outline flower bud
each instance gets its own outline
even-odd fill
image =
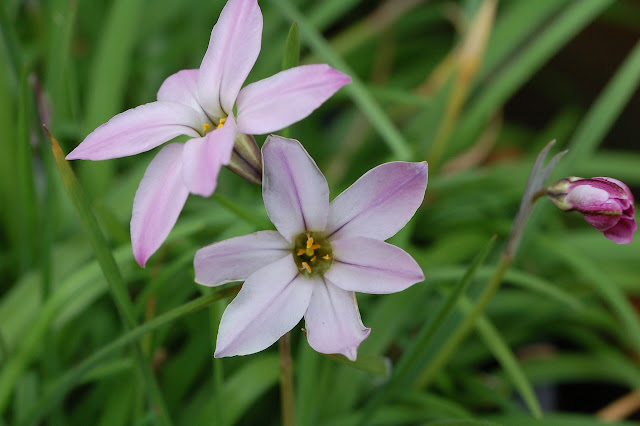
[[[259,185],[262,183],[262,159],[260,149],[252,135],[241,134],[237,134],[234,143],[234,147],[230,161],[227,168],[249,182]]]
[[[556,182],[547,188],[547,196],[556,206],[565,211],[577,211],[583,214],[586,221],[592,226],[603,233],[605,237],[619,244],[630,243],[637,228],[634,216],[635,211],[633,195],[627,186],[619,180],[606,177],[597,177],[590,179],[575,177],[569,177]]]

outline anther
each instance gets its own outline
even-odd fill
[[[326,255],[322,257],[322,259],[327,260],[331,259],[330,258],[329,254],[326,254]]]
[[[305,270],[309,273],[311,273],[311,268],[307,262],[302,262],[301,264]]]
[[[211,127],[210,124],[206,123],[203,126],[204,132],[207,132],[210,128]]]
[[[313,263],[316,261],[317,257],[315,255],[309,260]]]
[[[306,247],[307,249],[311,249],[314,241],[313,237],[311,237],[309,236],[306,243]]]
[[[304,249],[299,249],[297,253],[297,256],[303,256],[301,255],[305,254],[306,250]]]
[[[226,122],[226,118],[221,118],[217,127],[215,128],[218,129],[222,128],[225,122]]]

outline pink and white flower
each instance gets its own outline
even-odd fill
[[[547,189],[547,195],[554,204],[564,211],[579,211],[589,224],[603,233],[605,237],[619,244],[626,244],[632,242],[637,226],[634,215],[635,214],[634,197],[627,185],[616,179],[605,177],[596,177],[589,179],[573,177],[560,180]]]
[[[182,70],[168,77],[159,89],[156,101],[126,111],[117,115],[88,135],[82,143],[68,155],[67,159],[103,160],[133,155],[152,149],[180,135],[186,135],[192,138],[185,143],[175,143],[165,146],[149,165],[135,196],[131,225],[133,253],[141,267],[164,241],[175,224],[189,193],[208,197],[214,192],[220,167],[230,164],[235,141],[239,135],[264,134],[282,129],[306,117],[343,86],[351,81],[349,77],[325,64],[300,66],[280,72],[271,77],[251,84],[240,90],[260,52],[263,20],[257,0],[229,0],[212,31],[209,45],[199,69]],[[260,174],[258,162],[255,166],[258,179]],[[233,113],[233,106],[237,104],[237,118]]]
[[[372,169],[330,203],[327,181],[312,159],[298,141],[271,135],[263,146],[263,197],[267,211],[277,231],[262,231],[216,243],[199,250],[195,257],[196,282],[209,286],[217,286],[230,281],[245,280],[242,290],[223,313],[217,339],[215,356],[220,357],[255,353],[268,347],[296,325],[304,316],[308,342],[316,351],[324,353],[339,353],[354,361],[357,356],[357,348],[371,331],[362,324],[354,292],[381,294],[401,291],[424,279],[421,269],[412,257],[400,248],[384,242],[402,228],[411,218],[422,202],[427,187],[427,163],[391,162]]]

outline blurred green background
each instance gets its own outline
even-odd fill
[[[402,293],[384,296],[358,295],[362,319],[373,331],[360,348],[358,365],[346,365],[310,350],[299,325],[292,331],[297,424],[334,425],[366,424],[511,425],[587,425],[640,418],[640,389],[639,242],[619,247],[588,226],[579,215],[563,214],[541,199],[528,225],[518,255],[486,309],[471,313],[496,266],[536,154],[550,139],[558,139],[555,151],[570,149],[552,176],[612,176],[640,189],[640,154],[637,148],[640,69],[640,2],[633,0],[465,0],[461,1],[423,0],[260,0],[264,21],[262,51],[248,83],[280,71],[287,33],[295,20],[300,33],[302,63],[327,62],[355,79],[307,119],[291,127],[288,135],[301,141],[327,176],[334,197],[369,168],[390,160],[429,161],[430,174],[425,203],[407,227],[391,240],[417,258],[427,279]],[[77,161],[72,164],[99,225],[86,232],[66,192],[41,125],[45,122],[67,153],[90,132],[118,112],[153,100],[164,78],[183,68],[198,68],[224,1],[212,0],[1,0],[0,17],[0,424],[103,425],[145,425],[280,424],[279,361],[276,347],[254,355],[218,360],[212,358],[218,320],[229,299],[193,283],[192,255],[205,244],[254,231],[267,219],[258,187],[223,169],[217,193],[209,199],[191,196],[172,234],[143,270],[133,261],[128,226],[135,189],[155,152],[104,162]],[[495,233],[498,241],[477,270],[468,267]],[[394,375],[398,364],[404,364],[405,378]],[[115,305],[128,307],[123,321]],[[429,329],[432,338],[415,342]]]

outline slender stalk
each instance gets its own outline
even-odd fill
[[[461,325],[447,341],[436,357],[417,379],[414,382],[414,387],[418,388],[422,388],[428,385],[437,373],[452,355],[459,345],[475,325],[477,319],[483,312],[502,282],[505,274],[513,259],[510,255],[504,253],[493,275],[482,293],[473,309]]]
[[[225,416],[223,388],[224,382],[223,360],[219,358],[213,358],[212,364],[213,370],[213,377],[215,393],[216,417],[217,424],[221,426],[225,426],[227,423]],[[220,302],[216,302],[209,308],[211,331],[212,350],[215,350],[217,332],[225,306]]]
[[[287,333],[279,339],[280,361],[280,365],[281,371],[280,380],[282,416],[282,426],[295,426],[295,411],[294,388],[292,362],[290,344],[290,334]]]

